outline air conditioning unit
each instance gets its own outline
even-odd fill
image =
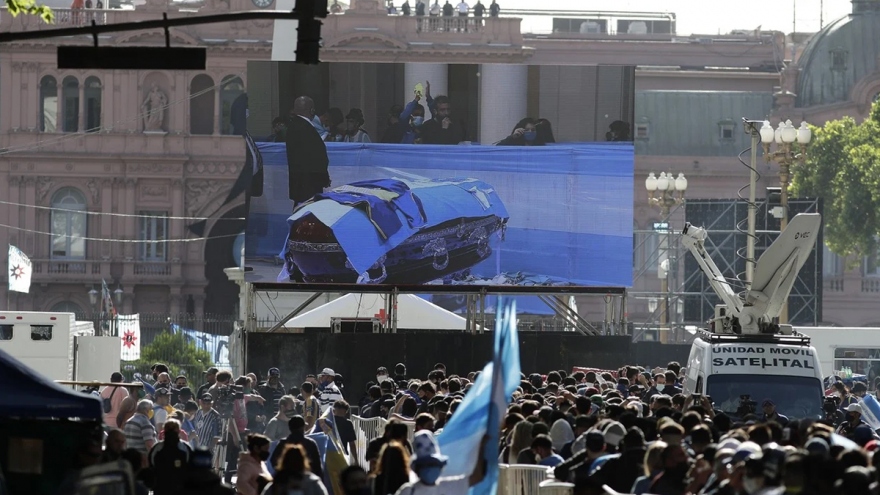
[[[359,318],[337,317],[331,317],[331,333],[381,333],[383,328],[380,319],[376,318]]]

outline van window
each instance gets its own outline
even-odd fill
[[[5,324],[0,326],[0,341],[12,340],[13,336],[13,325]]]
[[[818,378],[766,375],[719,374],[707,377],[706,394],[713,398],[715,406],[729,415],[736,416],[743,396],[748,395],[750,400],[754,402],[755,413],[760,416],[762,403],[766,399],[773,399],[780,414],[793,418],[822,418],[823,388]]]
[[[31,325],[31,339],[34,341],[48,341],[52,339],[52,333],[53,325]]]

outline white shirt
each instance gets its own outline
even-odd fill
[[[464,1],[460,2],[457,7],[459,12],[460,13],[468,13],[469,11],[469,5]]]
[[[441,10],[439,3],[436,3],[432,5],[430,9],[430,13],[434,15],[439,15],[439,14]]]
[[[407,483],[401,486],[395,495],[466,495],[469,491],[469,479],[465,476],[453,477],[440,478],[435,485],[426,485],[420,481]]]

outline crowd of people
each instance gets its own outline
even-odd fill
[[[404,106],[395,103],[387,113],[385,129],[377,142],[392,144],[416,144],[455,145],[470,142],[470,134],[464,121],[455,117],[451,100],[443,95],[432,98],[430,81],[426,81],[424,86],[419,84],[414,91],[413,99]],[[371,143],[373,139],[365,128],[365,116],[361,109],[352,107],[346,115],[339,107],[331,107],[319,113],[315,111],[313,101],[307,97],[300,97],[289,112],[287,118],[277,117],[272,121],[272,134],[256,140],[266,142],[289,142],[288,137],[295,138],[303,117],[315,129],[323,142],[338,142]],[[550,121],[545,118],[529,118],[521,119],[514,127],[510,135],[494,144],[508,146],[540,146],[556,142]],[[310,108],[298,110],[299,101]],[[431,116],[426,119],[428,110]]]
[[[573,483],[575,494],[603,494],[609,488],[621,493],[668,495],[862,494],[879,493],[880,436],[863,419],[861,397],[878,393],[878,384],[832,382],[826,402],[836,408],[823,418],[789,418],[777,413],[773,398],[762,398],[760,408],[738,415],[723,411],[707,396],[682,394],[683,368],[673,361],[665,369],[628,366],[612,371],[583,369],[524,375],[503,419],[497,460],[498,464],[545,466],[557,480]],[[338,476],[346,494],[371,495],[436,493],[438,485],[448,494],[464,493],[484,477],[487,465],[479,461],[469,477],[443,478],[446,459],[435,441],[475,383],[479,373],[455,374],[439,362],[425,379],[410,376],[401,362],[390,371],[382,366],[352,407],[346,400],[343,378],[328,367],[293,387],[284,386],[279,368],[270,368],[262,381],[253,373],[233,379],[230,371],[206,370],[205,381],[194,394],[184,379],[171,380],[166,365],[154,365],[153,382],[143,384],[140,400],[132,401],[119,373],[111,378],[120,384],[102,390],[107,416],[108,430],[102,459],[132,458],[155,495],[180,493],[183,481],[167,473],[202,450],[212,451],[225,435],[220,426],[224,415],[244,446],[243,452],[230,440],[224,470],[228,483],[236,473],[237,490],[244,495],[287,493],[291,490],[320,494],[326,493],[327,478],[317,444],[308,436],[310,432],[328,431],[327,414],[332,414],[334,433],[352,465]],[[387,420],[384,435],[365,445],[363,469],[359,464],[357,430],[369,417]]]

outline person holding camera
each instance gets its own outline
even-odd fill
[[[836,427],[842,423],[844,419],[844,415],[840,408],[840,398],[836,396],[825,396],[823,403],[823,411],[825,416],[821,422],[829,426]]]

